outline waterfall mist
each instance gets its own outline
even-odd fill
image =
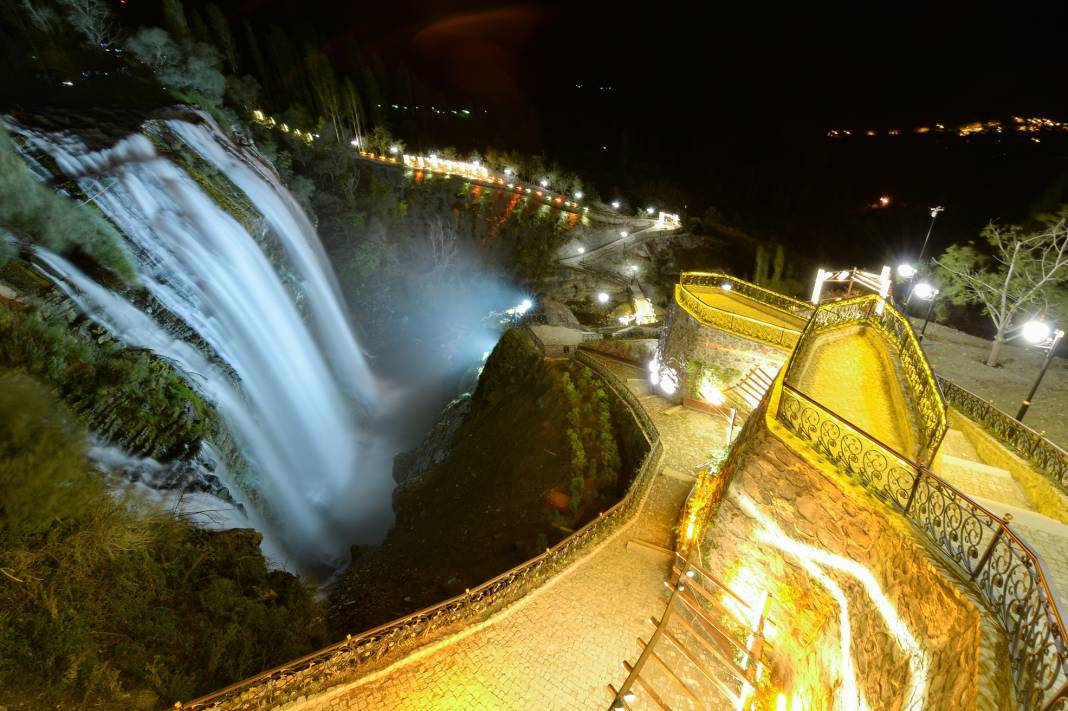
[[[355,335],[327,256],[308,218],[272,171],[253,153],[228,141],[207,117],[199,123],[171,119],[102,151],[91,151],[76,137],[11,126],[32,151],[46,153],[125,235],[137,259],[139,290],[123,296],[100,284],[68,260],[38,248],[39,267],[87,314],[128,346],[149,349],[171,362],[218,409],[248,468],[242,473],[217,472],[245,513],[230,511],[226,524],[252,526],[265,534],[264,550],[278,566],[325,576],[346,563],[350,545],[379,543],[392,523],[392,456],[416,444],[449,400],[474,383],[478,367],[499,336],[500,321],[488,315],[516,304],[523,296],[503,279],[484,272],[473,255],[458,253],[446,279],[439,274],[422,283],[386,345],[372,348],[374,369]],[[191,151],[200,162],[221,174],[257,214],[253,224],[227,210],[205,185],[220,189],[217,175],[200,180],[157,148],[162,126],[165,145]]]

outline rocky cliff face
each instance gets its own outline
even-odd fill
[[[457,432],[471,410],[471,397],[466,394],[449,404],[433,427],[418,447],[397,455],[394,460],[393,479],[399,485],[421,475],[432,467],[443,462],[448,455],[449,449]]]

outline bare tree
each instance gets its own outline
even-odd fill
[[[426,236],[430,250],[428,255],[431,261],[430,273],[438,274],[448,270],[458,254],[457,236],[458,232],[455,220],[447,220],[440,217],[429,222],[426,232]]]
[[[95,47],[115,39],[119,27],[115,20],[107,3],[102,0],[60,0],[57,4],[61,7],[72,27],[78,32],[87,38]]]
[[[947,271],[950,283],[943,292],[955,302],[980,304],[995,326],[996,334],[987,362],[988,366],[997,366],[1002,344],[1028,306],[1046,309],[1068,282],[1068,204],[1055,215],[1043,217],[1039,229],[1028,232],[1017,226],[1003,227],[992,223],[982,230],[982,236],[991,247],[989,254],[979,251],[973,243],[951,246],[935,261]]]
[[[181,60],[181,54],[177,44],[171,38],[169,34],[161,28],[152,27],[150,28],[141,28],[126,42],[126,49],[155,73]]]

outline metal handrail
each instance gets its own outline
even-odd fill
[[[930,466],[948,428],[947,408],[937,381],[909,321],[890,303],[875,293],[822,304],[816,309],[798,340],[798,346],[791,355],[784,382],[795,381],[796,370],[803,354],[814,345],[813,335],[847,326],[866,324],[875,328],[884,335],[897,352],[909,394],[918,416],[921,441],[921,450],[918,457],[922,464]]]
[[[705,286],[720,286],[724,283],[728,283],[735,289],[749,297],[794,316],[802,314],[807,318],[814,310],[814,305],[724,273],[714,272],[683,272],[680,276],[679,284],[693,284]]]
[[[812,444],[818,453],[879,498],[890,504],[918,528],[951,565],[967,576],[1007,630],[1014,685],[1021,704],[1026,709],[1068,709],[1068,647],[1068,635],[1040,556],[1007,524],[1011,516],[1000,517],[922,466],[783,381],[775,419],[796,435]],[[792,406],[788,395],[815,409],[814,417]],[[875,447],[865,448],[864,440]],[[839,424],[848,430],[843,435]]]
[[[328,662],[340,656],[361,655],[363,659],[377,660],[396,647],[388,642],[408,626],[433,621],[434,617],[452,610],[477,605],[476,612],[484,612],[494,606],[492,601],[484,602],[481,596],[504,595],[517,589],[524,577],[547,565],[565,565],[589,548],[603,540],[642,506],[649,494],[651,480],[663,451],[663,447],[658,430],[640,402],[613,372],[583,352],[576,352],[574,358],[597,372],[631,411],[649,447],[624,496],[614,505],[546,551],[461,594],[341,641],[188,702],[177,702],[175,708],[187,711],[206,709],[237,694]],[[377,653],[370,647],[383,640],[382,648]],[[350,662],[351,667],[359,664],[357,660]]]
[[[984,400],[961,386],[941,376],[935,376],[947,401],[1009,448],[1021,456],[1063,493],[1068,496],[1068,452],[1038,432],[994,406],[993,401]]]
[[[679,283],[675,287],[675,300],[683,309],[697,320],[746,338],[756,340],[777,347],[789,349],[793,348],[800,338],[802,331],[769,323],[761,320],[707,304]],[[777,338],[767,337],[767,333],[777,334]],[[739,321],[743,326],[736,325]]]

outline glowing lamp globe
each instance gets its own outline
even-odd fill
[[[544,187],[548,187],[549,183],[547,179],[545,178],[541,178],[543,179],[539,180],[539,185],[544,188]]]
[[[1033,344],[1041,343],[1049,339],[1051,333],[1051,329],[1049,325],[1039,320],[1032,320],[1025,323],[1022,328],[1022,334],[1025,340]]]
[[[621,237],[625,239],[625,238],[629,236],[629,232],[625,231],[622,231],[619,233]]]
[[[615,201],[612,201],[611,206],[613,209],[619,209],[621,205],[621,202],[617,200],[613,200]]]
[[[584,193],[581,191],[576,191],[574,194],[574,198],[577,200],[581,200],[584,196]]]
[[[580,246],[578,249],[578,253],[580,254],[584,254],[586,252],[585,248]]]
[[[399,146],[395,145],[393,145],[389,147],[389,152],[392,154],[396,154],[400,151]]]
[[[608,294],[604,292],[600,292],[597,296],[598,301],[603,304],[608,302],[609,298]]]
[[[931,299],[937,291],[927,282],[920,282],[914,289],[914,293],[916,297],[924,300]]]
[[[646,212],[648,215],[652,215],[654,213],[655,209],[654,207],[646,207]]]
[[[724,282],[720,285],[722,290],[727,291],[731,291],[733,287],[733,285],[729,282]]]
[[[902,264],[897,267],[897,272],[899,276],[906,279],[910,279],[916,274],[917,270],[912,265],[908,264]]]

